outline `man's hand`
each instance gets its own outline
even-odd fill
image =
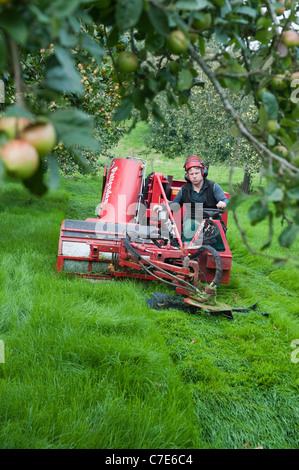
[[[222,201],[219,201],[216,205],[216,207],[220,209],[224,209],[226,207],[226,203]]]
[[[161,205],[157,204],[155,204],[152,209],[155,213],[156,212],[162,211],[162,209],[163,209]]]

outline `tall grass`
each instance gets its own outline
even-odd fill
[[[189,447],[199,439],[197,430],[192,425],[193,414],[190,393],[184,386],[169,356],[162,337],[152,321],[150,313],[141,300],[144,294],[142,285],[129,282],[96,284],[56,275],[56,261],[60,224],[67,214],[77,215],[72,194],[74,181],[67,184],[71,192],[59,191],[40,200],[29,197],[25,190],[16,185],[9,185],[2,195],[1,205],[0,336],[5,344],[5,363],[0,365],[0,414],[1,418],[0,445],[5,448],[108,448]],[[86,184],[86,194],[90,184],[98,189],[98,181],[78,182],[77,204],[80,215],[89,211],[86,204],[85,210],[80,207],[82,187]],[[95,210],[92,202],[89,209]]]
[[[247,314],[235,313],[233,320],[200,312],[193,315],[176,310],[156,311],[146,307],[145,301],[154,291],[173,292],[162,284],[129,280],[94,283],[55,273],[60,226],[63,218],[92,218],[100,195],[100,178],[87,177],[64,180],[61,189],[40,199],[32,197],[21,185],[10,183],[2,191],[0,202],[0,264],[0,338],[5,343],[5,363],[0,365],[0,448],[88,448],[112,449],[221,448],[298,448],[298,363],[291,362],[291,341],[299,337],[299,316],[298,270],[284,266],[275,268],[269,259],[254,257],[247,252],[231,217],[229,221],[228,239],[234,256],[230,284],[219,286],[218,299],[237,306],[248,305],[259,300],[259,310]],[[245,214],[250,202],[244,202],[239,214],[252,242],[261,245],[266,225],[261,224],[257,232],[247,224]],[[224,185],[228,180],[228,169],[214,167],[210,176]],[[182,174],[181,162],[172,161],[168,166],[178,177]],[[152,164],[166,166],[161,155]],[[275,240],[268,253],[275,253],[279,248]],[[298,242],[293,249],[298,252]]]

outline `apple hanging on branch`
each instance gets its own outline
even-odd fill
[[[179,54],[183,53],[187,50],[188,46],[188,42],[187,38],[183,32],[179,30],[173,30],[169,35],[167,39],[167,46],[170,52],[174,53],[175,54]]]
[[[282,34],[282,40],[283,44],[289,48],[297,46],[299,46],[299,35],[296,31],[292,30],[287,30],[289,31],[284,31]]]
[[[139,65],[139,62],[135,54],[129,51],[123,51],[118,55],[117,60],[117,65],[119,70],[124,73],[132,73],[136,71]]]
[[[35,123],[26,118],[20,117],[4,117],[0,119],[0,131],[4,132],[9,141],[4,143],[0,148],[0,157],[8,175],[24,180],[32,177],[38,169],[40,164],[40,158],[44,157],[52,151],[57,139],[55,128],[50,122],[42,123]]]
[[[20,134],[20,138],[31,144],[36,150],[41,158],[42,158],[51,152],[56,142],[57,138],[55,129],[51,122],[43,124],[34,124],[30,125],[23,130]]]
[[[8,139],[12,139],[18,136],[20,132],[21,132],[28,126],[33,122],[28,119],[23,117],[3,117],[1,118],[0,119],[0,131],[4,131]]]
[[[37,170],[39,166],[40,162],[39,156],[36,150],[32,145],[25,141],[20,139],[15,139],[8,142],[0,148],[0,156],[9,175],[22,179],[26,179],[31,177]]]

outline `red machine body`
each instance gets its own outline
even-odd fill
[[[98,216],[103,221],[125,223],[129,223],[136,213],[138,197],[141,190],[143,165],[141,161],[125,159],[114,159],[110,167],[107,177],[103,186],[102,199]]]
[[[146,164],[144,160],[131,158],[121,159],[116,158],[112,162],[109,169],[104,171],[102,195],[97,218],[89,218],[84,221],[67,219],[62,222],[59,242],[57,270],[80,276],[97,279],[107,279],[125,277],[153,280],[158,279],[174,286],[179,293],[188,295],[197,291],[201,282],[211,283],[217,286],[220,282],[229,283],[232,256],[224,231],[227,224],[227,213],[222,214],[222,220],[208,219],[203,218],[190,241],[184,241],[181,231],[181,213],[172,213],[168,202],[173,200],[180,188],[185,182],[181,180],[173,180],[171,176],[167,178],[161,173],[152,173],[146,177]],[[204,244],[206,228],[211,231],[211,226],[215,233],[214,247]],[[161,219],[153,209],[153,205],[162,203],[166,206],[166,217]]]

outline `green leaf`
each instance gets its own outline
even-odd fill
[[[224,6],[220,8],[220,14],[221,18],[225,18],[228,13],[231,13],[232,9],[232,7],[229,1],[227,0],[225,0]]]
[[[150,19],[150,21],[155,30],[159,33],[164,36],[168,36],[169,32],[168,18],[165,12],[160,8],[158,8],[151,3],[149,3],[148,6],[148,15]]]
[[[106,54],[105,52],[98,42],[92,38],[89,34],[85,34],[82,38],[82,47],[87,50],[90,54],[96,61],[98,65],[101,65],[103,56]]]
[[[251,58],[251,53],[249,49],[247,47],[244,41],[239,35],[235,33],[234,35],[236,43],[237,43],[247,56],[249,58]]]
[[[30,4],[29,3],[28,7],[32,14],[35,16],[39,23],[44,24],[50,24],[51,22],[51,16],[47,15],[39,9],[36,5]]]
[[[140,110],[141,109],[143,108],[145,101],[145,95],[144,90],[138,89],[140,88],[135,88],[133,91],[132,96],[132,100],[136,108]]]
[[[13,104],[8,107],[6,111],[6,116],[9,117],[23,117],[29,119],[34,120],[36,119],[34,114],[29,111],[25,108],[22,107],[15,104]]]
[[[230,39],[230,36],[218,26],[216,26],[215,31],[215,38],[217,42],[224,45],[228,43]]]
[[[232,124],[232,125],[229,129],[230,136],[231,134],[232,136],[237,138],[240,134],[240,132],[236,124]]]
[[[85,169],[85,171],[86,171],[90,173],[91,171],[91,167],[89,163],[86,159],[82,154],[82,152],[81,150],[75,147],[72,147],[71,152],[71,154],[73,157],[81,167]]]
[[[152,34],[148,34],[146,37],[146,41],[145,41],[148,51],[153,52],[154,52],[162,48],[164,44],[164,37],[159,34],[155,32]]]
[[[171,107],[172,106],[177,107],[178,105],[177,100],[175,96],[171,91],[167,91],[166,94],[167,92],[167,100]]]
[[[267,203],[261,200],[260,200],[253,203],[248,212],[248,214],[251,224],[254,225],[261,221],[265,219],[269,213],[269,209]]]
[[[275,182],[270,182],[267,186],[265,190],[265,196],[267,201],[279,202],[283,200],[284,196],[283,190],[281,188],[277,187]]]
[[[60,183],[60,171],[58,163],[56,159],[50,155],[47,157],[47,161],[49,178],[47,182],[47,185],[49,189],[55,190],[59,187]]]
[[[276,141],[274,137],[270,134],[269,134],[267,139],[267,143],[269,147],[273,147],[275,145]]]
[[[61,18],[65,18],[69,16],[74,13],[79,6],[81,2],[82,4],[81,0],[68,0],[67,2],[64,0],[55,0],[50,2],[49,3],[49,7],[47,13],[52,17]]]
[[[210,2],[209,2],[206,0],[180,0],[174,5],[180,10],[187,10],[191,11],[196,10],[201,10],[209,6],[210,6]]]
[[[143,8],[143,0],[130,0],[129,2],[126,0],[117,0],[115,12],[116,23],[120,31],[124,31],[131,28],[136,25],[141,15]]]
[[[273,194],[269,195],[267,199],[268,201],[279,202],[283,200],[284,194],[281,188],[277,188],[271,193]]]
[[[286,191],[287,196],[292,199],[299,200],[299,186],[292,188]]]
[[[265,29],[264,29],[257,31],[257,33],[255,35],[255,39],[263,44],[267,45],[270,41],[272,39],[273,33],[271,30],[269,31]]]
[[[152,112],[154,118],[157,122],[161,124],[163,121],[164,123],[164,117],[161,111],[160,106],[156,103],[154,101],[153,105]]]
[[[290,149],[293,153],[294,151],[295,156],[299,156],[299,140],[298,140],[293,144],[292,145]]]
[[[205,46],[205,40],[203,36],[199,36],[198,41],[198,45],[201,56],[204,57],[206,51]]]
[[[10,9],[12,10],[7,10],[1,13],[0,20],[0,24],[7,33],[18,43],[25,46],[27,41],[29,30],[28,32],[28,27],[26,23],[23,19],[21,15],[17,14],[14,10]]]
[[[223,81],[226,87],[230,89],[239,91],[244,86],[246,78],[242,77],[238,78],[230,77],[223,77]],[[246,71],[243,67],[238,65],[239,64],[234,64],[228,69],[226,70],[227,74],[242,74],[246,73]]]
[[[246,15],[252,17],[250,18],[255,18],[257,16],[258,12],[257,10],[247,6],[241,6],[234,9],[235,12]]]
[[[52,67],[47,70],[45,75],[46,81],[46,86],[51,89],[64,92],[69,92],[74,93],[79,95],[83,93],[84,90],[79,73],[75,70],[74,64],[71,57],[67,51],[59,46],[55,46],[55,54],[58,64]]]
[[[40,196],[44,195],[47,191],[47,187],[44,181],[45,174],[44,171],[43,166],[40,164],[37,170],[34,175],[27,179],[23,180],[24,185],[31,193],[35,195]]]
[[[131,99],[128,97],[127,97],[122,100],[120,105],[119,106],[116,110],[113,116],[113,121],[121,121],[127,119],[130,115],[133,107],[133,103]]]
[[[175,88],[176,84],[176,80],[174,76],[171,73],[164,69],[163,71],[163,69],[159,71],[156,78],[160,81],[160,85],[165,85],[169,82],[172,88]]]
[[[259,18],[256,23],[257,27],[264,28],[264,29],[269,28],[272,24],[272,22],[270,18],[264,17],[263,16]]]
[[[269,120],[273,120],[277,119],[278,116],[279,106],[277,101],[275,95],[270,92],[266,91],[265,90],[262,94],[262,101],[265,107],[266,112],[269,119]]]
[[[262,128],[264,128],[265,127],[268,120],[268,117],[265,108],[266,107],[262,104],[259,109],[259,122]]]
[[[76,36],[68,33],[69,32],[64,29],[60,29],[59,32],[59,40],[61,45],[68,48],[71,47],[75,47],[77,44],[78,40]]]
[[[111,48],[113,48],[119,41],[119,34],[120,34],[119,30],[117,26],[113,26],[109,32],[106,45]]]
[[[177,86],[178,90],[182,91],[190,89],[192,85],[193,80],[193,76],[192,72],[188,69],[184,69],[179,73]]]
[[[101,148],[99,143],[92,135],[93,127],[91,118],[83,112],[79,110],[69,108],[71,109],[60,110],[49,114],[49,116],[57,132],[59,141],[63,142],[64,146],[71,147],[75,145],[93,150],[98,150]]]
[[[243,192],[239,192],[230,197],[227,207],[228,210],[234,210],[242,203],[247,200],[249,196],[245,193]]]
[[[286,248],[289,248],[294,243],[298,233],[299,233],[299,226],[297,225],[292,225],[287,227],[286,227],[280,235],[279,237],[279,241],[280,245]]]

